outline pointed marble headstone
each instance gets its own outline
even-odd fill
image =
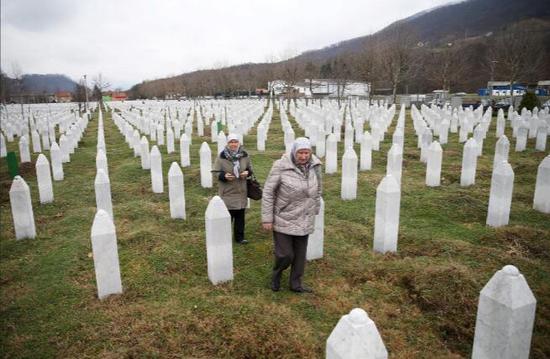
[[[326,146],[326,158],[325,173],[330,174],[337,172],[337,140],[335,135],[332,133],[327,137]]]
[[[544,151],[546,150],[546,146],[548,134],[548,125],[544,124],[541,124],[538,128],[536,136],[536,142],[535,149],[538,151]]]
[[[396,252],[398,236],[400,211],[400,200],[401,196],[399,184],[392,175],[386,175],[377,188],[376,195],[376,207],[374,231],[374,239],[373,248],[375,252],[383,253],[390,252]]]
[[[203,142],[200,148],[199,155],[200,153],[200,163],[201,185],[204,188],[210,188],[213,186],[212,173],[211,174],[212,168],[212,164],[211,151],[209,146],[207,142]]]
[[[184,182],[184,177],[180,167],[177,162],[172,162],[169,170],[168,177],[169,197],[171,218],[186,219],[185,205]]]
[[[61,150],[60,149],[56,142],[52,142],[50,152],[52,168],[53,180],[56,181],[60,181],[64,179],[64,174],[63,167]]]
[[[37,131],[36,130],[31,132],[31,135],[33,150],[34,153],[38,153],[42,152],[42,148],[40,140],[40,137]]]
[[[513,192],[514,172],[510,164],[503,161],[498,164],[494,167],[492,175],[488,211],[486,224],[492,227],[500,227],[508,224]]]
[[[19,141],[19,145],[20,161],[22,163],[31,162],[31,157],[29,148],[29,144],[28,140],[26,136],[22,136]]]
[[[351,200],[356,199],[357,195],[358,165],[358,159],[353,147],[349,147],[345,152],[342,158],[342,168],[341,191],[341,198],[344,200]]]
[[[497,142],[495,148],[495,150],[493,162],[493,167],[494,167],[499,163],[503,161],[508,161],[508,159],[510,144],[508,138],[504,135],[502,135]]]
[[[370,319],[365,311],[360,308],[355,308],[341,318],[327,340],[326,345],[326,359],[384,359],[388,358],[388,353],[377,328],[374,322]]]
[[[535,189],[533,207],[534,209],[543,213],[550,213],[550,155],[546,156],[538,167]]]
[[[518,126],[516,141],[515,151],[517,152],[521,152],[525,150],[526,149],[528,133],[528,128],[527,128],[522,125],[521,124],[519,128]]]
[[[96,160],[96,170],[102,169],[108,177],[109,175],[107,157],[105,153],[102,149],[98,149],[97,151]]]
[[[50,166],[49,162],[44,154],[39,154],[35,165],[36,171],[39,194],[40,204],[49,203],[53,202],[54,198],[52,180]]]
[[[174,140],[174,135],[173,131],[171,127],[168,127],[166,131],[166,139],[167,153],[169,154],[173,153],[175,149]]]
[[[42,134],[41,139],[42,137],[42,146],[44,150],[50,150],[50,143],[49,134],[47,130],[45,130]]]
[[[110,185],[110,181],[108,175],[100,167],[97,171],[94,183],[96,202],[96,206],[97,210],[104,210],[108,213],[112,220],[114,220],[112,205],[111,189]]]
[[[362,137],[360,151],[360,171],[370,170],[372,165],[372,138],[371,134],[367,131],[365,131]]]
[[[151,170],[151,175],[152,189],[154,193],[163,193],[163,182],[162,161],[162,157],[158,148],[155,144],[151,149],[150,158]]]
[[[309,236],[306,254],[306,260],[313,260],[318,259],[323,257],[324,235],[324,216],[325,204],[323,199],[321,197],[320,202],[320,207],[319,214],[315,215],[314,226],[314,232]]]
[[[181,167],[187,167],[191,165],[190,160],[189,150],[190,142],[188,136],[184,133],[183,133],[180,138],[180,159]]]
[[[231,217],[222,199],[218,196],[214,196],[209,203],[205,213],[205,226],[207,255],[208,275],[209,280],[215,285],[224,282],[229,281],[233,279],[233,261],[232,244]]]
[[[36,238],[36,232],[31,197],[30,191],[29,187],[22,177],[18,176],[15,176],[12,183],[9,194],[11,207],[12,216],[14,224],[16,239],[32,238]]]
[[[475,330],[472,359],[510,359],[529,358],[530,347],[536,308],[536,300],[524,277],[514,265],[506,265],[501,270],[497,271],[480,292]]]
[[[460,186],[469,186],[474,184],[475,180],[477,164],[478,153],[477,144],[474,138],[470,138],[464,146],[463,151],[461,173]]]
[[[6,157],[7,155],[6,138],[5,140],[4,134],[0,132],[0,158]]]
[[[427,153],[427,159],[426,182],[426,186],[433,187],[440,186],[441,179],[441,175],[442,155],[443,154],[442,149],[440,145],[436,140],[429,147]]]
[[[115,227],[112,219],[106,211],[99,209],[96,213],[92,226],[91,233],[92,250],[95,270],[98,298],[103,299],[113,294],[118,294],[122,293],[122,287],[119,262],[116,233]]]
[[[402,169],[402,165],[403,153],[400,145],[396,143],[392,145],[389,151],[388,150],[387,161],[386,174],[391,174],[396,179],[398,183],[401,183]]]
[[[144,170],[150,169],[151,164],[150,159],[150,153],[149,144],[148,140],[146,136],[142,136],[140,143],[141,165],[142,169],[146,169]]]

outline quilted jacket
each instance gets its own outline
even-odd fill
[[[299,236],[307,235],[313,233],[315,215],[319,213],[321,193],[321,161],[312,154],[312,162],[308,172],[304,174],[292,161],[287,154],[275,162],[264,185],[262,201],[262,223],[273,223],[273,230],[285,234]]]

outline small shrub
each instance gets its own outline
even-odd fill
[[[524,107],[531,111],[536,107],[540,108],[541,106],[540,100],[538,98],[533,92],[527,92],[523,97],[519,107],[520,111]]]

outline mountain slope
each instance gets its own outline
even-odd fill
[[[75,87],[78,84],[65,75],[57,74],[27,74],[22,76],[23,87],[25,92],[34,93],[50,93],[62,91],[74,91]]]

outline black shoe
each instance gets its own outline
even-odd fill
[[[305,287],[300,287],[296,288],[291,288],[291,291],[298,293],[313,293],[313,290],[311,288]]]
[[[272,281],[271,284],[271,290],[275,292],[276,292],[280,291],[280,283],[277,281]]]
[[[248,241],[243,239],[244,240],[237,241],[238,244],[243,244],[241,245],[248,244]]]

